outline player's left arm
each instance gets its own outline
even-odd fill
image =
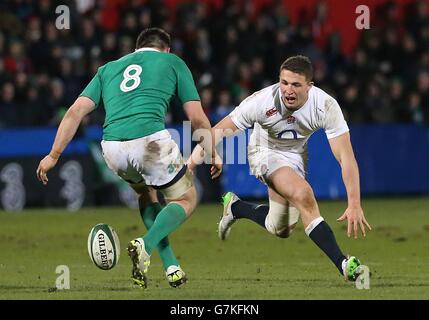
[[[209,120],[204,112],[200,101],[187,101],[183,106],[186,114],[188,118],[191,122],[195,134],[200,138],[198,144],[196,148],[200,148],[202,155],[206,152],[208,156],[211,160],[211,171],[212,180],[216,178],[221,174],[223,165],[218,154],[217,154],[213,131]],[[193,162],[192,159],[192,155],[187,163],[187,164],[190,171],[193,171],[196,165],[201,163]]]
[[[347,219],[348,222],[347,233],[350,238],[353,227],[354,235],[355,240],[358,234],[358,224],[364,237],[366,235],[365,226],[371,231],[371,227],[365,218],[361,205],[360,193],[359,170],[354,154],[350,139],[350,134],[347,132],[336,137],[329,139],[330,146],[334,155],[341,167],[343,180],[346,188],[348,201],[348,207],[342,216],[337,219],[338,222]]]
[[[75,134],[83,118],[88,114],[95,109],[95,102],[88,97],[82,96],[76,99],[76,100],[66,113],[60,124],[52,147],[50,153],[41,160],[36,171],[37,177],[45,186],[48,183],[47,172],[55,166],[60,156]]]

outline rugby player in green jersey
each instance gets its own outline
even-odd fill
[[[170,35],[160,28],[150,28],[145,30],[138,36],[135,51],[100,67],[91,81],[69,109],[60,124],[51,151],[40,163],[36,172],[39,180],[47,184],[47,172],[55,166],[61,154],[75,134],[83,118],[97,107],[103,105],[106,113],[101,144],[105,161],[111,170],[130,184],[139,196],[140,213],[148,231],[144,236],[135,239],[130,242],[127,249],[132,262],[132,281],[143,288],[147,286],[147,272],[152,252],[157,248],[160,254],[169,284],[174,288],[186,282],[186,276],[173,252],[167,236],[179,227],[191,214],[196,206],[196,192],[193,182],[193,176],[184,162],[178,147],[165,128],[165,116],[171,100],[175,95],[181,100],[185,112],[194,130],[202,129],[211,134],[211,125],[202,108],[199,96],[190,71],[184,61],[170,52]],[[209,157],[213,160],[215,156],[214,139],[201,139],[200,144],[209,153]],[[221,173],[222,165],[212,161],[211,176],[216,177]],[[157,197],[157,190],[162,191],[168,205],[162,208]]]

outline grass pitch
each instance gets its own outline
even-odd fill
[[[288,239],[280,239],[269,234],[256,224],[242,219],[234,225],[229,239],[224,242],[219,241],[216,233],[218,218],[222,210],[221,205],[200,205],[193,216],[170,237],[174,249],[190,281],[180,289],[170,288],[166,280],[158,254],[153,255],[149,272],[149,288],[144,290],[132,285],[130,278],[131,264],[125,250],[128,241],[144,233],[144,227],[136,210],[121,208],[91,208],[72,213],[61,210],[27,210],[21,213],[0,212],[0,299],[159,299],[163,300],[192,299],[204,300],[263,299],[429,299],[429,198],[409,199],[372,199],[362,201],[366,216],[373,229],[365,239],[354,240],[346,236],[345,223],[341,224],[335,221],[345,210],[345,202],[320,202],[320,208],[323,215],[332,228],[343,251],[357,256],[362,263],[369,266],[372,274],[369,290],[358,290],[353,283],[346,283],[329,260],[304,233],[301,224]],[[92,226],[101,222],[107,223],[115,228],[121,241],[121,256],[118,264],[113,270],[103,271],[93,265],[87,253],[87,236]],[[68,265],[70,272],[70,290],[53,291],[58,275],[55,268],[59,265]]]

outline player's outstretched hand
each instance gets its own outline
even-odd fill
[[[219,177],[222,172],[222,168],[223,164],[221,163],[216,163],[212,165],[210,171],[212,180],[213,179],[217,179],[215,178]]]
[[[210,171],[212,180],[213,179],[217,179],[215,178],[219,177],[222,172],[223,164],[222,157],[221,159],[220,155],[216,152],[215,151],[214,158],[212,158],[212,163]]]
[[[347,219],[348,224],[347,229],[347,233],[348,237],[350,237],[352,232],[352,226],[353,228],[354,234],[354,238],[357,239],[358,235],[358,224],[359,226],[363,236],[365,237],[366,236],[365,225],[370,230],[372,230],[370,225],[369,224],[366,220],[362,209],[361,207],[348,207],[342,216],[337,219],[338,222],[343,221]]]
[[[36,172],[37,177],[39,181],[40,181],[45,185],[48,183],[47,172],[53,168],[56,164],[58,160],[58,159],[53,158],[51,155],[47,155],[41,160],[37,169]]]

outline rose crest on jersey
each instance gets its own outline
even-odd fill
[[[277,112],[278,114],[278,111],[276,107],[273,107],[267,111],[266,112],[266,116],[269,117],[270,117],[276,114]]]
[[[294,116],[290,115],[286,118],[287,124],[291,124],[296,122],[296,118]]]

